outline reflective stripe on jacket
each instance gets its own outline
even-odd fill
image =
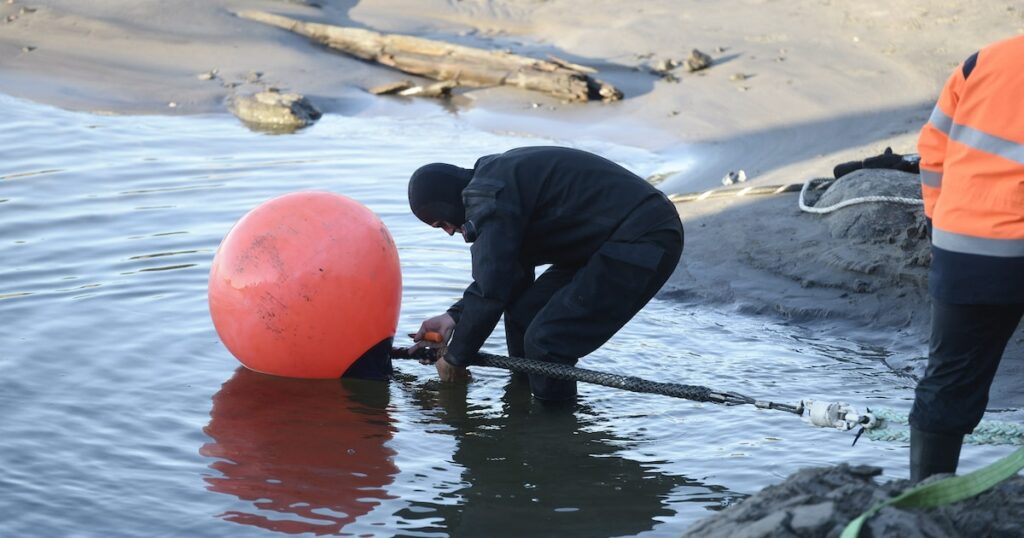
[[[997,297],[987,297],[1000,288],[1007,290],[1013,298],[1024,294],[1024,275],[1018,272],[1024,265],[1024,35],[987,46],[964,61],[950,76],[932,113],[919,138],[920,167],[925,213],[932,223],[933,267],[931,288],[937,297],[958,302],[1000,302]],[[951,290],[955,287],[978,286],[992,291],[977,299],[970,291]],[[972,282],[987,275],[1003,282]],[[974,267],[962,270],[954,266],[965,263]]]

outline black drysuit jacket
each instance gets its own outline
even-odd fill
[[[563,147],[526,147],[480,158],[475,165],[472,179],[462,193],[466,211],[465,240],[471,244],[473,282],[465,291],[463,298],[448,310],[457,323],[446,360],[460,366],[469,365],[495,327],[506,307],[534,282],[536,266],[550,264],[568,268],[581,267],[613,236],[627,241],[656,229],[677,229],[681,249],[682,229],[678,215],[666,196],[643,179],[611,161],[587,152]],[[649,260],[655,266],[659,260]]]

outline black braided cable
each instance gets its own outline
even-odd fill
[[[705,386],[655,382],[632,376],[614,374],[585,369],[563,364],[552,363],[517,357],[509,357],[484,353],[479,353],[473,365],[500,368],[516,372],[541,375],[557,379],[578,381],[642,393],[657,394],[700,402],[711,402],[729,405],[750,404],[760,408],[780,410],[802,415],[803,407],[756,400],[740,394],[715,390]],[[405,359],[412,358],[433,361],[433,350],[422,348],[411,358],[406,348],[393,348],[391,354],[393,358]]]
[[[475,364],[506,369],[513,371],[541,375],[557,379],[579,381],[637,392],[659,394],[701,402],[718,401],[711,396],[712,389],[701,386],[654,382],[631,376],[620,375],[579,368],[573,366],[514,357],[509,357],[480,353]]]

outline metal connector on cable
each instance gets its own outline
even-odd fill
[[[859,427],[871,429],[879,425],[879,419],[868,409],[863,413],[859,413],[856,408],[844,402],[832,402],[808,400],[806,405],[810,422],[814,425],[822,427],[830,427],[843,431],[847,431]]]

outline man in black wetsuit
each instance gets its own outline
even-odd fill
[[[571,365],[606,342],[654,296],[676,267],[683,248],[683,228],[674,206],[665,195],[641,178],[607,159],[579,150],[556,147],[525,147],[479,158],[472,170],[441,163],[428,164],[415,171],[409,182],[410,209],[420,220],[453,236],[458,231],[471,245],[473,282],[466,288],[463,298],[444,313],[423,322],[416,336],[416,348],[427,344],[421,340],[427,331],[440,332],[448,344],[443,358],[435,363],[442,381],[460,380],[503,314],[509,355]],[[568,400],[576,396],[576,383],[531,374],[530,389],[537,398],[548,400]],[[537,278],[534,268],[547,264],[551,266]]]

